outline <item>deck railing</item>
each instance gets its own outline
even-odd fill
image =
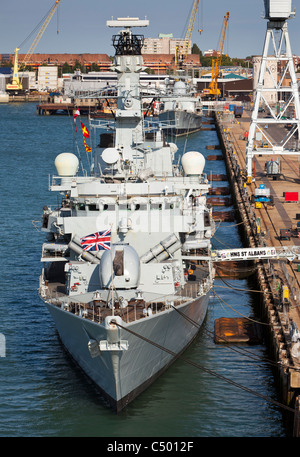
[[[182,288],[177,290],[176,294],[160,296],[148,302],[136,299],[130,302],[123,308],[119,306],[119,302],[117,300],[113,310],[104,300],[100,302],[95,300],[85,303],[79,302],[74,298],[65,295],[61,292],[52,284],[40,278],[40,283],[39,292],[42,298],[47,302],[64,310],[80,317],[85,318],[97,323],[102,324],[107,316],[112,315],[118,315],[127,323],[143,319],[181,305],[208,292],[211,287],[211,283],[208,279],[201,282],[188,283]]]

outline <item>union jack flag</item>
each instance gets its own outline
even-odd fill
[[[87,236],[80,239],[83,250],[88,251],[108,250],[112,247],[110,247],[111,235],[111,231],[109,228],[108,230],[100,232],[95,233]]]

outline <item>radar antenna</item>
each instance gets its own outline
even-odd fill
[[[148,20],[139,20],[139,18],[118,18],[117,20],[113,20],[107,21],[107,27],[125,27],[125,30],[121,30],[118,35],[113,35],[113,45],[115,49],[117,55],[141,55],[141,51],[144,43],[144,36],[132,34],[131,27],[146,27],[150,24]]]

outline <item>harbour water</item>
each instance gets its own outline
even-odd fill
[[[41,248],[45,236],[38,231],[33,221],[40,221],[43,205],[56,205],[58,197],[48,191],[48,175],[55,173],[54,159],[60,152],[74,152],[74,139],[76,135],[83,159],[85,155],[81,132],[74,133],[72,116],[37,116],[34,103],[0,105],[1,254],[0,332],[5,338],[5,352],[0,359],[0,437],[7,437],[276,437],[288,436],[282,418],[282,410],[267,399],[277,400],[275,384],[265,345],[246,346],[240,345],[237,351],[227,345],[215,345],[213,335],[215,318],[224,317],[253,316],[256,293],[249,293],[250,283],[246,280],[229,280],[230,288],[221,279],[215,282],[216,295],[212,295],[206,320],[195,342],[173,366],[119,415],[113,414],[105,405],[93,386],[67,356],[61,345],[53,321],[37,294]],[[218,143],[216,131],[203,131],[191,136],[189,140],[182,138],[177,143],[180,151],[197,150],[208,156],[206,145]],[[220,223],[213,242],[215,247],[240,247],[242,242],[235,222]],[[205,172],[225,173],[223,161],[207,162]],[[248,391],[233,385],[230,381],[245,387]],[[246,289],[242,291],[233,288]]]

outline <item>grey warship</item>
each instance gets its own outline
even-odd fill
[[[79,173],[79,159],[74,153],[60,153],[55,160],[56,174],[51,178],[50,190],[61,195],[59,208],[44,207],[42,225],[46,238],[42,246],[42,270],[39,281],[39,293],[54,321],[64,347],[74,360],[101,391],[115,411],[120,412],[162,374],[190,344],[197,334],[205,318],[214,277],[211,260],[211,238],[215,232],[211,209],[206,205],[206,196],[210,185],[204,172],[205,158],[197,151],[185,152],[179,164],[175,157],[177,146],[167,142],[161,125],[148,124],[143,115],[139,76],[144,67],[141,52],[143,36],[134,34],[131,28],[148,26],[148,21],[135,18],[120,18],[106,22],[107,26],[122,29],[113,38],[115,69],[118,75],[117,107],[113,124],[103,134],[103,120],[90,119],[90,127],[101,133],[99,144],[93,148],[93,159],[89,173]]]
[[[168,81],[166,85],[167,95],[165,97],[161,97],[161,110],[159,114],[159,119],[165,126],[165,133],[170,137],[177,137],[197,132],[201,130],[202,126],[202,103],[201,98],[185,80],[181,79],[177,79],[174,83],[170,84]]]

